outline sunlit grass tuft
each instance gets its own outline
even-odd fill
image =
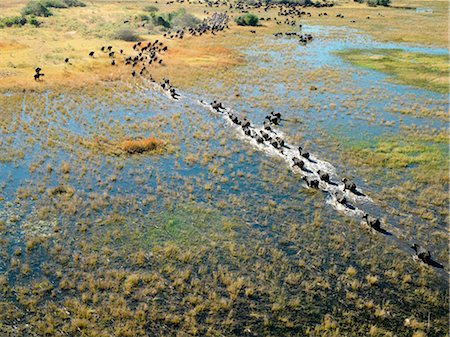
[[[119,147],[124,151],[131,154],[136,153],[141,153],[149,151],[161,151],[164,147],[164,142],[152,136],[148,138],[143,139],[131,140],[127,140],[120,143]]]

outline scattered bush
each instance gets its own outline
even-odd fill
[[[40,0],[40,3],[44,6],[48,8],[66,8],[68,7],[63,1],[59,0]]]
[[[170,19],[168,15],[166,14],[159,14],[151,13],[151,15],[150,17],[153,25],[156,26],[162,26],[166,28],[170,28],[171,26]]]
[[[315,6],[315,3],[311,0],[272,0],[268,2],[270,3],[279,4],[291,5],[310,6]]]
[[[82,7],[87,6],[79,0],[31,0],[22,10],[22,16],[28,15],[32,15],[36,16],[47,17],[53,15],[49,8],[59,8],[78,7]]]
[[[34,17],[33,16],[27,19],[27,17],[23,16],[16,16],[14,17],[7,17],[0,19],[0,28],[16,26],[23,26],[28,23],[36,27],[40,26],[40,22]]]
[[[389,6],[391,2],[391,0],[354,0],[355,2],[362,3],[366,2],[368,6],[372,7],[381,6]]]
[[[29,23],[30,24],[36,27],[38,27],[41,23],[41,22],[37,20],[33,15],[28,21]]]
[[[61,0],[69,7],[86,7],[86,4],[79,0]]]
[[[40,2],[33,0],[31,0],[22,10],[22,14],[23,16],[27,15],[31,15],[43,17],[48,17],[52,15],[51,11],[45,6]]]
[[[149,6],[145,6],[143,9],[144,11],[149,12],[158,12],[159,10],[159,8],[155,6],[151,5],[147,5]]]
[[[238,25],[243,26],[257,26],[259,21],[259,19],[256,15],[248,13],[242,16],[240,16],[235,20]]]
[[[197,18],[191,14],[187,13],[185,9],[180,9],[174,12],[157,14],[153,11],[150,15],[152,22],[153,26],[162,26],[166,28],[181,27],[192,27],[202,22]]]
[[[193,27],[198,25],[201,21],[197,18],[191,14],[187,13],[183,14],[175,17],[172,22],[171,25],[175,27]]]
[[[371,6],[378,6],[376,5],[383,6],[389,6],[391,2],[391,0],[368,0],[368,5]]]
[[[138,41],[139,39],[139,35],[134,31],[130,29],[120,29],[114,34],[113,38],[119,40],[130,42]]]
[[[139,20],[142,22],[149,22],[151,18],[151,17],[145,14],[141,14],[140,16],[139,14]]]
[[[21,16],[17,16],[15,17],[6,17],[2,19],[0,21],[3,27],[22,26],[26,24],[27,23],[27,19],[25,17]]]

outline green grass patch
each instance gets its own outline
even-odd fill
[[[177,245],[202,245],[218,241],[225,241],[234,237],[235,229],[239,226],[236,220],[223,216],[216,210],[195,203],[192,203],[181,206],[173,206],[163,212],[151,215],[136,222],[136,219],[131,220],[124,217],[122,223],[116,223],[120,228],[120,235],[116,238],[115,243],[126,249],[145,248],[145,249],[166,243],[171,243]]]
[[[348,159],[352,161],[357,165],[365,165],[377,168],[401,169],[402,168],[412,168],[420,170],[433,171],[447,170],[448,164],[448,144],[444,144],[440,142],[432,142],[419,139],[411,139],[397,136],[388,138],[384,137],[376,140],[360,142],[350,144],[349,153],[351,154]]]
[[[367,50],[353,49],[336,53],[346,60],[358,66],[382,72],[393,76],[398,82],[442,93],[449,93],[449,67],[448,63],[449,59],[447,55],[435,55],[420,53],[415,53],[394,49],[383,49]]]

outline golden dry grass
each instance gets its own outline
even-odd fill
[[[88,7],[64,9],[52,9],[54,16],[47,18],[40,18],[43,22],[42,27],[36,28],[29,26],[0,29],[0,89],[35,89],[83,87],[103,81],[131,80],[130,71],[119,62],[119,66],[112,67],[107,56],[99,52],[101,45],[112,45],[116,49],[123,49],[130,54],[132,43],[112,39],[111,37],[120,23],[143,12],[143,7],[154,2],[144,1],[124,1],[98,0],[87,2]],[[407,2],[400,0],[392,3],[399,8],[404,5],[433,8],[433,14],[418,14],[413,10],[398,8],[370,7],[350,1],[338,1],[336,7],[323,9],[307,8],[312,14],[311,18],[302,18],[302,23],[324,25],[349,26],[372,35],[379,40],[416,43],[441,46],[447,46],[448,38],[448,5],[446,1],[415,0]],[[221,34],[196,37],[187,36],[182,40],[166,40],[160,35],[148,35],[148,31],[139,31],[144,41],[160,39],[170,47],[164,58],[165,65],[149,69],[156,79],[167,75],[178,87],[194,85],[200,82],[202,78],[211,76],[243,61],[238,52],[240,47],[248,46],[254,38],[247,27],[238,27],[231,21],[229,30]],[[204,5],[173,4],[157,3],[161,12],[173,11],[183,7],[198,17],[205,18]],[[0,3],[1,15],[18,15],[27,0],[7,0]],[[258,35],[269,34],[284,28],[272,22],[263,21],[263,27],[257,27]],[[40,83],[33,80],[34,68],[40,66],[46,75]],[[252,11],[263,17],[276,17],[276,10],[265,11],[256,9]],[[93,60],[88,55],[90,51],[96,51],[96,56]],[[318,13],[328,11],[328,16],[319,18]],[[227,8],[213,8],[208,11],[223,11]],[[336,18],[337,13],[345,14],[345,19]],[[70,58],[71,64],[64,64],[65,57]],[[231,13],[232,18],[240,13]],[[429,34],[423,32],[434,32]]]
[[[12,15],[18,15],[21,9],[25,6],[28,1],[26,0],[5,0],[0,2],[0,13],[5,16]]]
[[[85,41],[81,38],[70,37],[63,41],[55,41],[42,46],[34,41],[27,41],[25,45],[14,40],[7,40],[2,42],[6,47],[0,49],[0,88],[36,89],[51,88],[57,88],[62,84],[66,87],[82,87],[103,81],[124,80],[131,80],[130,69],[125,67],[120,61],[113,67],[109,58],[105,55],[100,55],[98,51],[101,45],[112,44],[116,50],[123,49],[127,52],[131,51],[131,44],[123,41],[103,41],[98,39]],[[201,75],[206,69],[219,69],[242,62],[240,56],[229,48],[215,46],[212,36],[204,36],[190,39],[186,37],[185,42],[165,40],[160,36],[153,36],[143,41],[161,39],[169,46],[169,50],[164,57],[164,65],[150,68],[150,72],[157,78],[169,75],[175,82],[177,78],[194,81],[197,75]],[[34,68],[40,66],[46,75],[41,83],[33,81]],[[92,59],[88,55],[91,50],[96,52],[96,56]],[[69,57],[71,65],[67,65],[63,61],[65,57]]]
[[[141,153],[149,151],[161,151],[164,147],[164,143],[160,140],[159,140],[154,137],[150,137],[144,139],[126,140],[121,142],[119,146],[124,151],[131,154],[136,153]]]
[[[125,139],[114,141],[101,136],[97,136],[91,139],[80,139],[80,145],[95,153],[99,152],[104,154],[117,156],[126,153],[132,154],[137,153],[151,152],[160,153],[164,150],[166,145],[164,141],[153,136],[147,138]]]
[[[119,61],[117,66],[112,68],[109,57],[99,52],[102,45],[112,45],[115,50],[122,49],[131,55],[133,43],[110,39],[119,24],[143,12],[142,8],[150,3],[146,1],[119,2],[106,0],[89,2],[87,7],[57,10],[52,8],[54,15],[48,18],[38,18],[44,23],[38,28],[28,26],[0,29],[0,89],[28,89],[41,90],[49,88],[64,88],[82,87],[103,81],[131,80],[130,71]],[[169,76],[192,80],[206,68],[218,68],[238,63],[240,61],[230,49],[223,47],[217,48],[214,43],[214,36],[187,37],[182,41],[164,39],[161,35],[150,35],[140,31],[141,38],[145,41],[158,39],[169,45],[169,51],[164,57],[165,65],[149,69],[155,77]],[[25,1],[8,0],[2,3],[2,15],[19,15]],[[184,6],[177,4],[157,4],[161,12],[173,11]],[[45,75],[42,81],[35,82],[33,76],[35,67],[41,67]],[[189,6],[189,11],[201,18],[205,17],[202,6]],[[95,58],[88,57],[89,51],[95,51]],[[70,60],[70,65],[63,62],[67,56]]]
[[[383,41],[404,42],[417,44],[432,45],[442,47],[447,47],[449,43],[448,36],[448,14],[449,6],[448,1],[438,0],[392,0],[392,7],[369,7],[365,4],[361,4],[357,3],[352,0],[341,0],[336,2],[336,6],[324,9],[308,9],[312,14],[312,18],[306,18],[305,21],[309,23],[322,25],[345,26],[357,29],[372,36],[379,41]],[[416,13],[415,9],[408,9],[404,7],[419,8],[429,8],[433,10],[433,13]],[[317,13],[327,12],[329,16],[323,17],[318,17]],[[344,14],[344,19],[336,17],[337,13]]]

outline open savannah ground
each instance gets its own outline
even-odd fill
[[[223,1],[1,0],[0,13],[0,336],[449,336],[449,276],[448,1],[433,0],[392,0],[386,7],[384,0],[308,2],[298,1]]]

